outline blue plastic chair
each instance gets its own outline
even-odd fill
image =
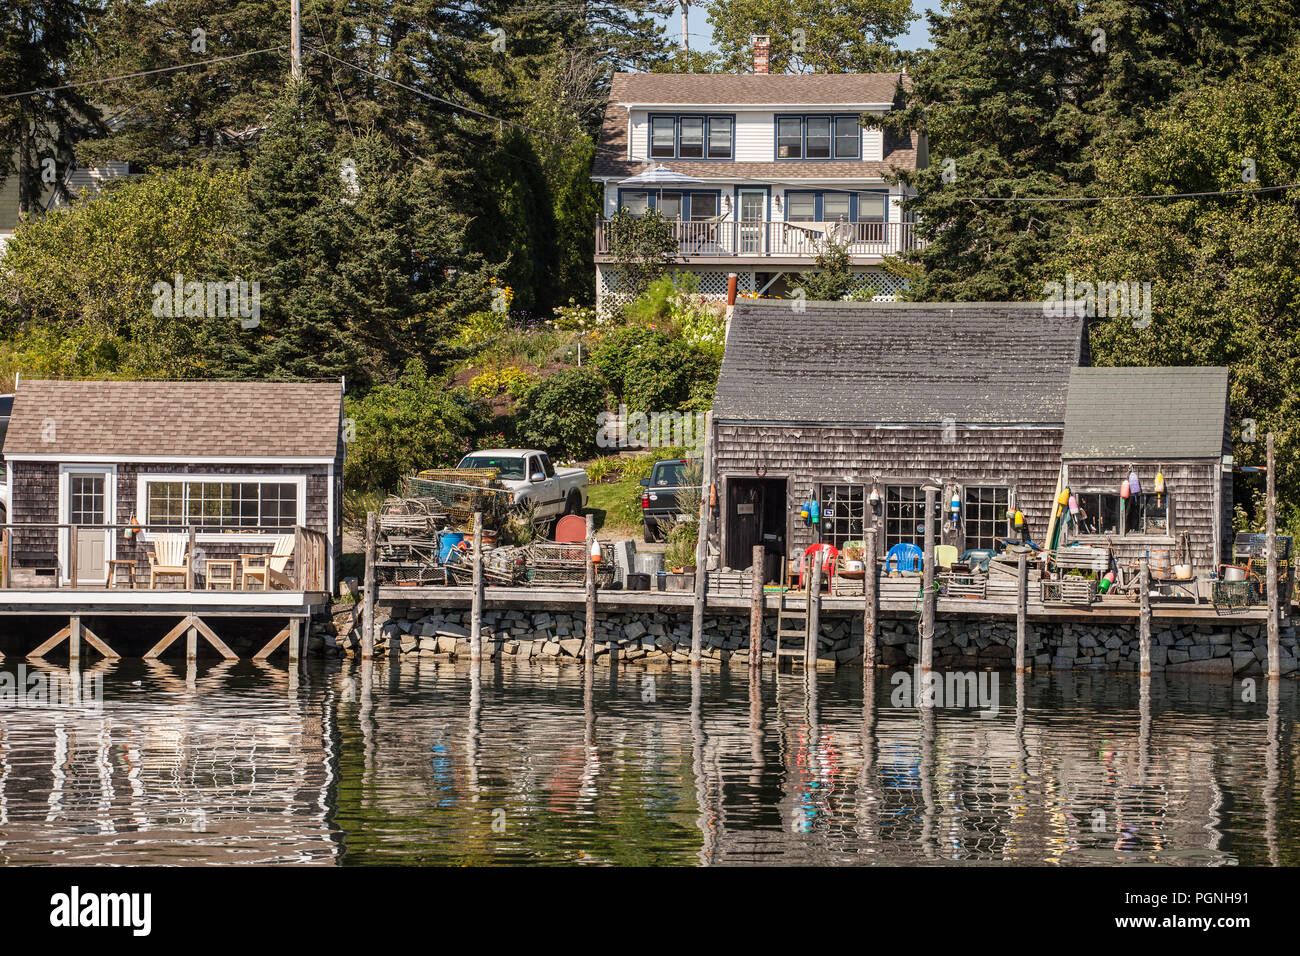
[[[922,558],[922,550],[918,546],[908,543],[900,543],[890,548],[886,556],[884,567],[884,573],[889,574],[891,560],[895,561],[895,569],[899,571],[919,572]]]

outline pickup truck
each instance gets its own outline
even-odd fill
[[[655,463],[649,478],[641,479],[642,492],[641,503],[643,519],[644,541],[649,542],[655,541],[664,534],[668,526],[689,520],[678,505],[678,495],[689,475],[698,471],[699,461],[687,459],[665,459]]]
[[[535,449],[488,449],[473,452],[465,456],[456,467],[468,469],[481,468],[494,468],[498,470],[498,480],[501,485],[514,492],[514,504],[534,503],[536,518],[550,521],[568,514],[579,514],[586,508],[588,479],[585,470],[578,468],[556,469],[546,453]]]

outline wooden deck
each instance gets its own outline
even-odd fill
[[[48,588],[0,590],[0,616],[19,615],[97,616],[201,614],[205,616],[278,617],[294,616],[307,617],[313,607],[329,602],[331,596],[324,591],[252,590],[192,590],[105,589],[99,588]]]
[[[582,607],[585,600],[582,588],[485,587],[485,606],[491,608],[525,608],[535,610],[562,610]],[[1037,582],[1032,582],[1026,615],[1030,621],[1093,620],[1137,620],[1139,613],[1138,603],[1122,599],[1099,601],[1087,606],[1045,605],[1037,596]],[[378,604],[391,606],[397,604],[427,607],[468,607],[473,599],[471,586],[381,586],[378,590]],[[1162,602],[1152,601],[1153,619],[1196,619],[1217,620],[1234,625],[1267,621],[1267,609],[1263,606],[1219,611],[1210,604],[1193,605],[1190,601]],[[667,609],[690,609],[694,599],[691,591],[601,591],[597,595],[598,606],[607,610],[628,611]],[[1014,589],[1010,595],[999,594],[989,599],[938,598],[936,609],[938,618],[990,617],[1015,619],[1016,613]],[[823,612],[860,613],[864,605],[860,583],[854,582],[845,590],[822,596]],[[880,613],[895,616],[919,613],[919,604],[914,591],[911,597],[900,596],[898,587],[888,591],[882,587]],[[734,611],[746,615],[751,604],[749,594],[707,594],[706,608],[713,611]],[[806,604],[806,596],[796,592],[787,593],[787,605],[801,610]],[[775,611],[777,604],[776,593],[765,594],[765,608]]]

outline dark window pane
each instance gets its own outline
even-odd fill
[[[801,134],[801,120],[797,117],[778,118],[777,125],[777,157],[784,159],[796,159],[802,157]]]
[[[860,128],[856,119],[852,117],[840,117],[835,120],[835,158],[852,159],[857,158],[859,152],[860,136]]]
[[[684,158],[701,158],[704,154],[704,119],[700,117],[683,117],[679,122],[679,130],[678,155]]]
[[[675,126],[673,117],[655,117],[651,122],[650,139],[650,155],[654,157],[666,157],[671,158],[674,154],[674,138]]]
[[[829,117],[815,117],[807,117],[806,124],[806,152],[807,158],[829,158],[831,154],[831,121]]]
[[[732,122],[730,117],[712,117],[709,121],[709,137],[708,154],[710,158],[730,158],[732,154]]]

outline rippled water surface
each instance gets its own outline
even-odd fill
[[[103,711],[6,704],[0,710],[0,863],[671,864],[1169,863],[1191,865],[1294,864],[1300,860],[1295,751],[1296,684],[1285,680],[1274,698],[1261,680],[1256,701],[1244,701],[1240,682],[1154,678],[1145,696],[1134,677],[1099,674],[1015,676],[998,674],[996,715],[945,706],[929,712],[899,705],[890,676],[882,671],[868,695],[857,670],[819,674],[810,691],[802,674],[775,676],[770,670],[752,687],[746,672],[618,669],[490,664],[475,679],[469,665],[426,661],[367,666],[310,664],[298,677],[267,665],[147,665],[137,661],[81,671],[83,687],[102,677]],[[20,664],[10,659],[0,669],[17,676]]]

